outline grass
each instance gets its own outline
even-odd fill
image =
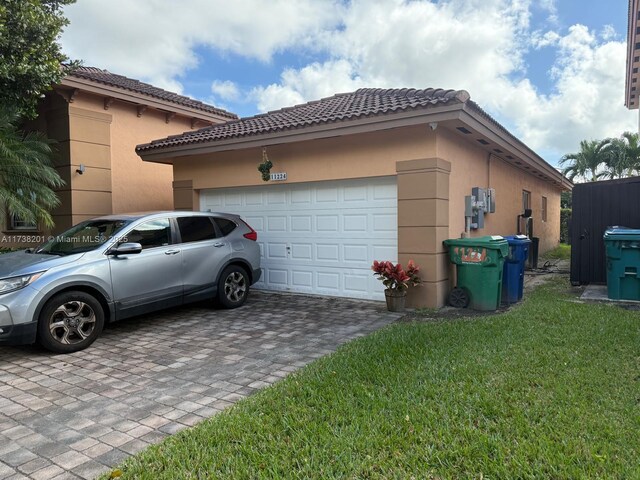
[[[571,246],[567,244],[560,243],[556,248],[548,252],[543,255],[545,259],[551,259],[570,260],[571,252]]]
[[[396,324],[350,344],[192,429],[179,433],[127,460],[121,468],[124,478],[149,479],[229,478],[440,478],[556,478],[640,478],[640,314],[608,305],[579,304],[566,292],[566,281],[552,281],[533,292],[522,305],[500,315],[464,320]]]

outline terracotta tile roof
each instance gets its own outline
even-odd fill
[[[162,89],[146,83],[94,67],[81,66],[69,76],[88,80],[110,86],[149,96],[165,101],[213,114],[230,119],[238,119],[237,115],[197,100]]]
[[[138,146],[136,150],[140,152],[174,146],[198,143],[214,142],[219,140],[258,135],[308,127],[364,117],[393,114],[405,111],[422,109],[450,103],[465,103],[469,98],[469,94],[463,90],[423,89],[381,89],[363,88],[351,93],[338,94],[331,97],[254,116],[215,125],[179,135],[175,135]]]

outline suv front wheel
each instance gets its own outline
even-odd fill
[[[249,292],[250,281],[246,270],[239,266],[231,265],[224,269],[220,277],[220,282],[218,288],[218,302],[225,308],[237,308],[244,304]]]
[[[90,294],[79,291],[68,291],[54,296],[46,303],[39,316],[37,334],[38,342],[45,348],[56,353],[69,353],[79,351],[87,347],[93,343],[102,331],[104,324],[104,311],[99,301]]]

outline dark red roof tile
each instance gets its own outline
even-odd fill
[[[187,144],[214,142],[220,140],[265,134],[364,117],[397,113],[410,110],[422,109],[449,103],[465,103],[469,98],[469,94],[463,90],[423,89],[383,89],[363,88],[351,93],[338,94],[330,97],[250,117],[206,127],[195,131],[169,137],[138,146],[136,150],[140,152]]]
[[[145,95],[186,107],[221,116],[230,119],[238,119],[237,115],[197,100],[162,89],[146,83],[94,67],[81,66],[70,74],[70,76],[80,78]]]

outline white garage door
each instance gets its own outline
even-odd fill
[[[370,267],[374,259],[397,261],[397,189],[395,176],[381,178],[295,184],[271,184],[267,186],[208,190],[200,191],[201,210],[236,213],[242,216],[257,232],[262,254],[263,277],[254,287],[262,289],[372,299],[384,299],[383,286],[372,274]]]

